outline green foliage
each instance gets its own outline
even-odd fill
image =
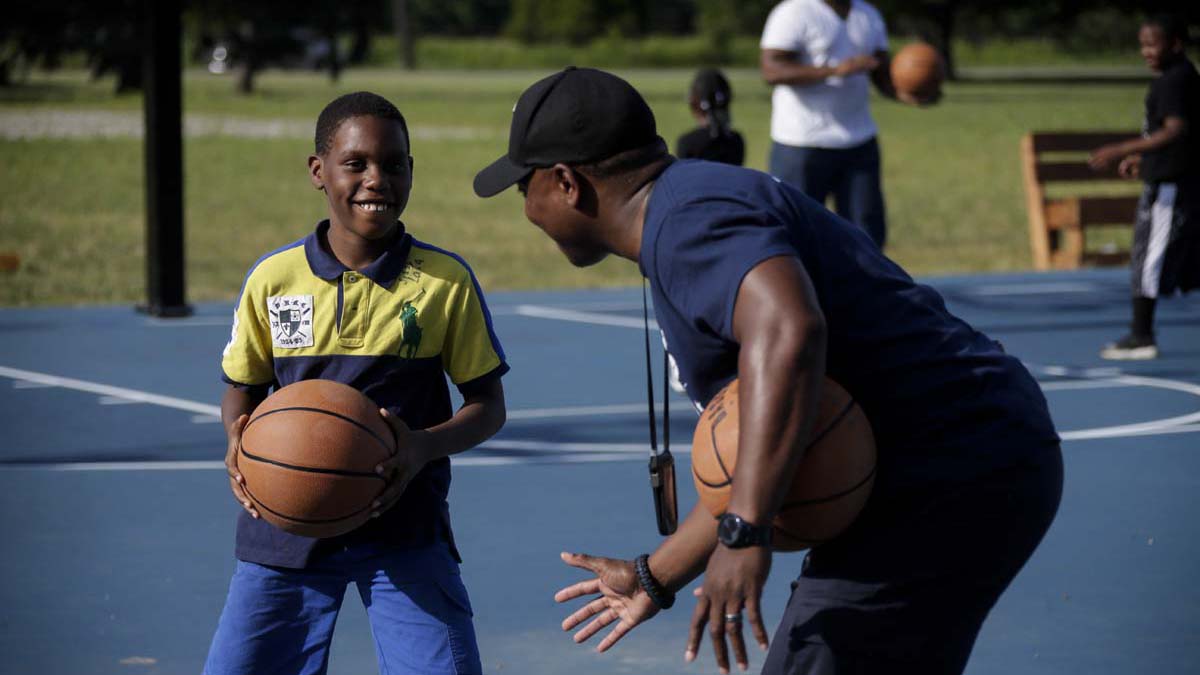
[[[262,253],[303,236],[326,211],[322,198],[309,186],[304,163],[316,114],[333,96],[359,89],[377,91],[397,103],[410,122],[416,167],[414,192],[404,220],[419,237],[460,251],[489,290],[638,284],[637,268],[619,260],[606,261],[598,271],[571,268],[550,240],[524,220],[519,198],[511,191],[489,200],[476,199],[469,186],[474,173],[505,150],[512,103],[526,86],[560,64],[530,71],[443,71],[351,70],[336,84],[317,74],[269,71],[260,76],[258,96],[236,96],[227,79],[193,71],[184,81],[185,109],[190,117],[257,121],[297,130],[284,137],[189,136],[185,142],[185,206],[189,300],[231,299],[250,264]],[[878,99],[871,103],[881,131],[884,183],[891,233],[888,254],[915,274],[1027,269],[1030,263],[1018,151],[1020,134],[1032,129],[1137,128],[1146,84],[1078,85],[1015,83],[1011,84],[950,84],[941,104],[922,110]],[[50,194],[54,199],[0,199],[0,250],[19,253],[22,267],[0,277],[0,306],[108,302],[131,303],[142,298],[144,207],[141,140],[127,137],[0,140],[0,179],[12,195]],[[140,99],[114,96],[110,82],[91,83],[81,71],[62,71],[51,76],[38,75],[26,86],[0,91],[0,114],[105,111],[139,118]],[[671,143],[694,124],[683,100],[695,66],[680,69],[618,71],[642,91],[657,115],[660,133]],[[748,166],[763,170],[768,150],[769,92],[754,69],[725,69],[735,91],[733,123],[746,136]],[[638,44],[672,44],[656,37]]]

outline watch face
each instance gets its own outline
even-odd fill
[[[747,533],[746,523],[739,517],[733,514],[727,514],[722,516],[719,522],[718,529],[718,540],[727,546],[735,546],[741,543]]]

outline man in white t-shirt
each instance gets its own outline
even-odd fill
[[[881,248],[886,240],[886,219],[880,177],[880,155],[876,137],[877,129],[869,109],[868,76],[883,95],[912,104],[932,103],[936,96],[920,100],[894,90],[889,73],[888,44],[885,22],[876,8],[861,0],[784,0],[771,11],[762,34],[760,69],[765,80],[774,86],[772,101],[770,172],[822,203],[832,193],[838,214],[864,228]]]

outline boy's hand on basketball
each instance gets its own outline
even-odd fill
[[[403,493],[408,484],[425,465],[430,455],[424,444],[425,434],[413,431],[400,419],[385,409],[380,408],[380,414],[392,429],[396,443],[396,453],[376,466],[376,472],[387,480],[387,487],[372,504],[372,519],[388,510]]]
[[[743,608],[755,640],[764,651],[768,646],[768,639],[760,608],[761,593],[770,569],[772,552],[768,547],[758,546],[736,549],[718,545],[709,560],[702,586],[695,591],[698,600],[692,619],[685,659],[690,662],[696,657],[706,623],[718,665],[722,673],[729,673],[729,662],[726,638],[732,646],[740,670],[747,670],[749,663],[743,636]]]
[[[246,493],[244,487],[244,479],[238,467],[238,452],[240,447],[242,431],[248,422],[250,415],[243,414],[229,427],[227,451],[225,462],[230,481],[231,490],[238,501],[253,518],[259,518],[259,515]]]
[[[562,622],[562,630],[569,631],[593,618],[590,622],[573,636],[575,643],[582,643],[613,622],[619,622],[596,646],[597,652],[604,652],[639,624],[653,617],[660,610],[639,585],[633,561],[591,556],[564,552],[559,556],[568,565],[593,572],[595,577],[561,589],[553,596],[556,602],[564,602],[587,595],[600,594]]]
[[[866,72],[871,71],[878,67],[881,62],[876,57],[869,55],[858,55],[842,61],[833,67],[835,76],[846,76],[861,72]]]

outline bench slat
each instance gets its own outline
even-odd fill
[[[1036,169],[1037,179],[1041,182],[1072,181],[1119,180],[1124,180],[1117,174],[1117,168],[1115,164],[1104,170],[1094,170],[1085,162],[1077,162],[1059,161],[1057,162],[1038,162]]]
[[[1131,225],[1135,217],[1138,200],[1137,196],[1122,196],[1118,197],[1089,197],[1054,199],[1044,201],[1045,222],[1048,229],[1069,229],[1099,225]]]
[[[1095,132],[1046,132],[1033,134],[1033,144],[1035,152],[1051,152],[1090,151],[1107,144],[1126,141],[1138,137],[1138,134],[1122,131],[1099,131]]]

